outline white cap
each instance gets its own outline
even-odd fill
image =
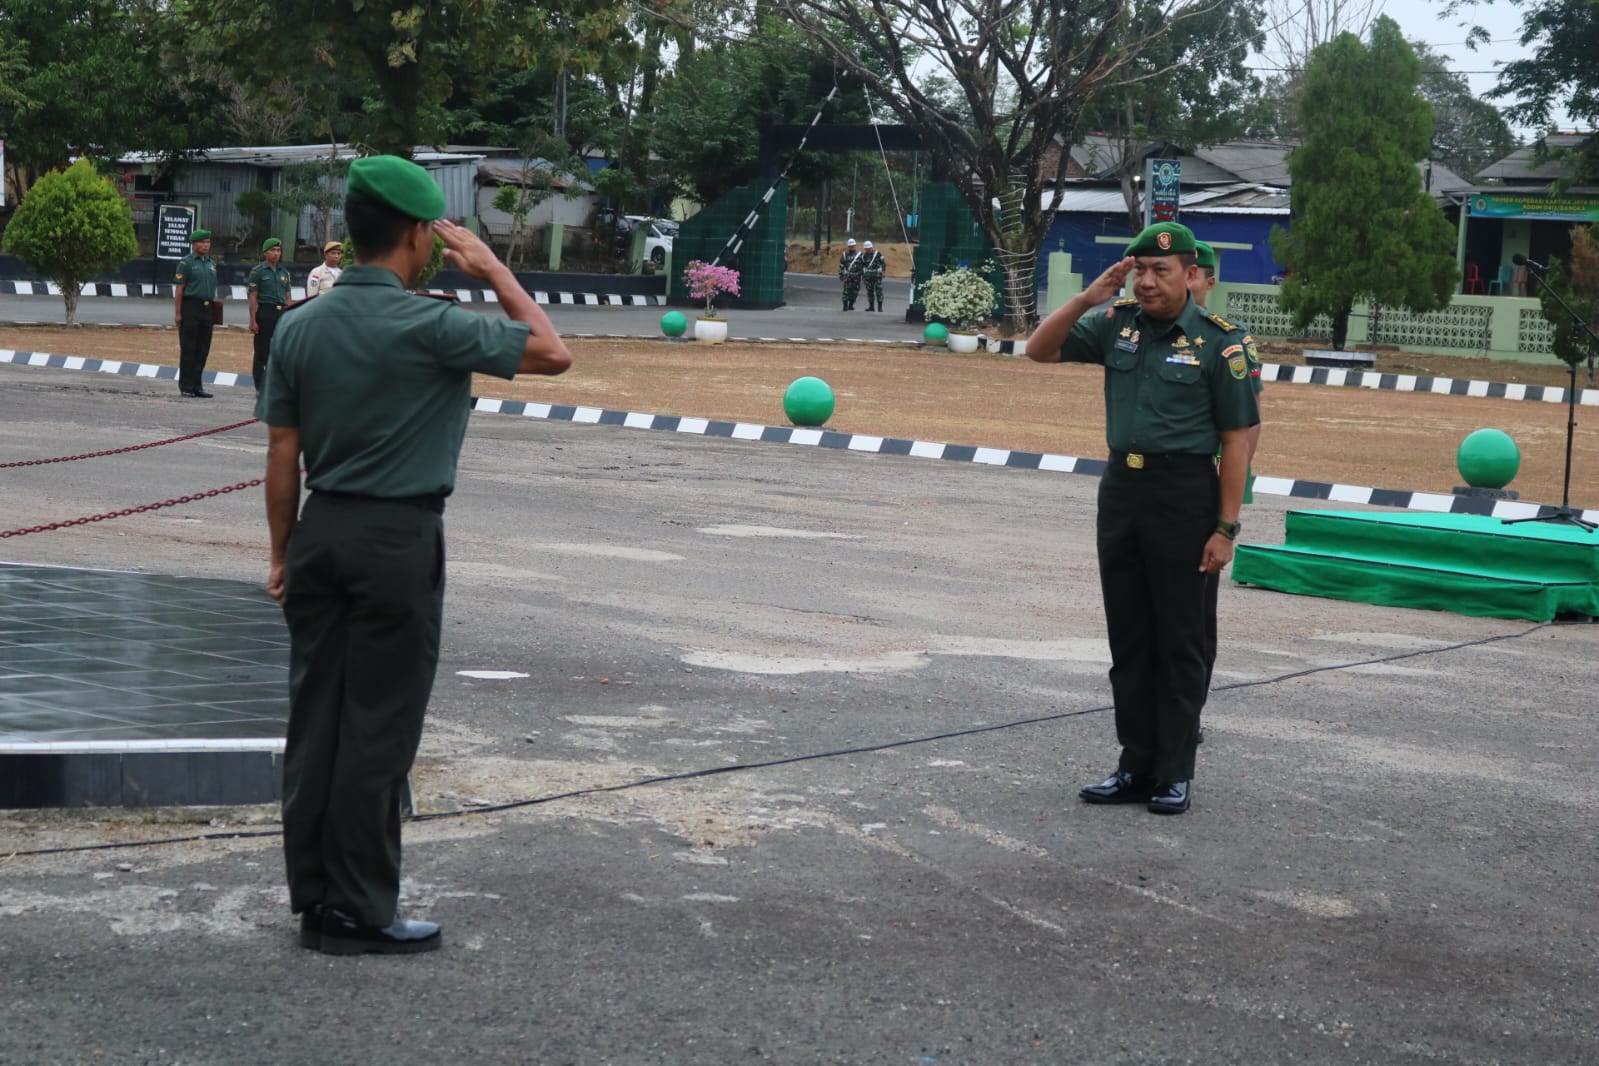
[[[869,240],[865,241],[863,247],[869,249],[873,247],[873,243]]]
[[[857,242],[854,238],[849,238],[847,241],[847,246],[855,246]]]

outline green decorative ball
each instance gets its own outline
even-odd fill
[[[832,416],[835,406],[835,398],[831,388],[824,380],[807,375],[792,382],[785,392],[783,400],[784,412],[792,423],[798,426],[811,427],[821,426]]]
[[[668,337],[678,337],[684,335],[688,324],[686,316],[680,311],[672,310],[662,315],[660,325],[662,332]]]
[[[1457,468],[1469,486],[1499,489],[1508,484],[1518,472],[1520,460],[1519,448],[1511,437],[1499,429],[1477,429],[1464,438],[1457,451]]]
[[[949,334],[947,328],[942,324],[934,322],[926,325],[923,332],[923,339],[928,342],[936,344],[944,344]]]

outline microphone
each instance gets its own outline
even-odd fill
[[[1516,253],[1512,255],[1512,263],[1517,266],[1529,266],[1538,270],[1547,270],[1546,266],[1530,259],[1521,253]]]

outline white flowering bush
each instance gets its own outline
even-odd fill
[[[918,293],[926,315],[945,320],[955,329],[973,331],[979,322],[993,313],[998,304],[998,295],[994,287],[978,270],[963,265],[955,269],[932,275]]]

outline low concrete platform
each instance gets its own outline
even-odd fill
[[[59,806],[150,806],[270,802],[281,797],[281,756],[287,717],[288,636],[280,611],[259,586],[244,582],[43,566],[0,564],[0,808]]]

